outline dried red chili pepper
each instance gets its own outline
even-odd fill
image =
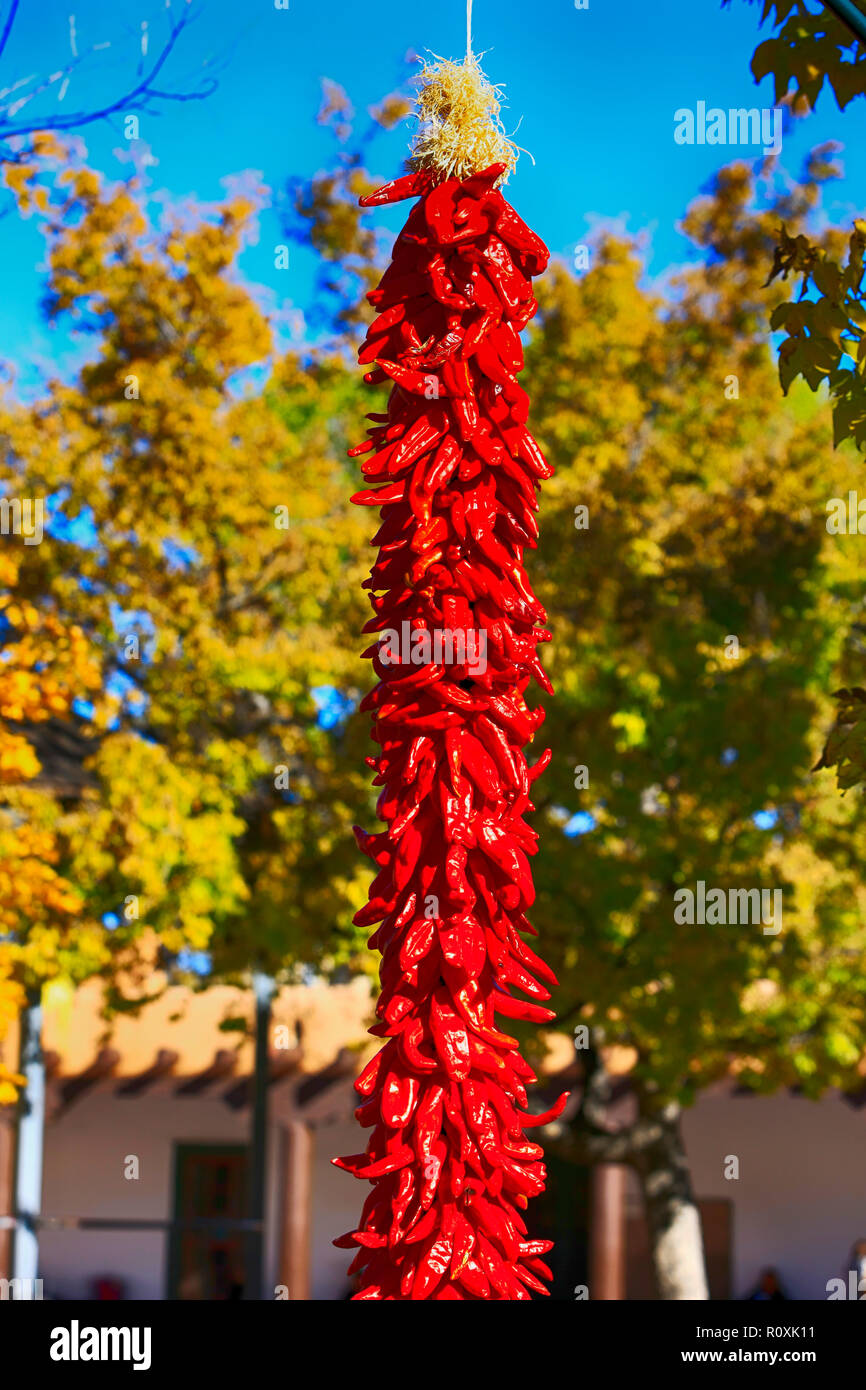
[[[523,362],[519,333],[536,309],[529,279],[547,264],[546,250],[494,187],[506,168],[500,163],[464,179],[414,173],[361,200],[366,207],[418,196],[380,286],[368,296],[379,312],[359,358],[376,364],[367,380],[393,382],[387,417],[373,416],[367,443],[351,450],[367,478],[382,484],[356,493],[355,503],[382,508],[378,558],[368,584],[375,617],[364,628],[379,635],[368,651],[380,683],[364,701],[380,751],[372,760],[385,832],[356,835],[379,871],[358,924],[379,924],[370,944],[382,952],[381,993],[372,1034],[387,1041],[356,1082],[360,1122],[372,1129],[366,1153],[333,1161],[374,1186],[358,1227],[335,1243],[358,1249],[351,1271],[360,1273],[359,1300],[527,1299],[545,1290],[547,1241],[528,1240],[521,1211],[544,1186],[542,1151],[523,1132],[560,1114],[565,1097],[544,1116],[528,1115],[526,1085],[536,1079],[512,1038],[498,1027],[497,1016],[545,1022],[554,1015],[543,1005],[556,978],[520,936],[535,933],[523,914],[534,896],[529,861],[537,838],[524,821],[532,782],[550,759],[547,752],[529,770],[524,752],[544,716],[523,698],[532,677],[549,690],[536,648],[550,637],[523,567],[524,547],[535,545],[538,482],[552,472],[525,425],[528,399],[515,380]],[[420,660],[392,645],[395,632],[430,643]],[[449,634],[451,648],[434,647]]]

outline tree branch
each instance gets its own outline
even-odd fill
[[[9,11],[0,38],[0,58],[6,48],[19,6],[20,0],[11,0]]]
[[[830,9],[843,24],[858,38],[861,43],[866,44],[866,18],[851,0],[822,0],[826,7]]]
[[[171,23],[168,37],[148,73],[132,88],[107,105],[91,112],[79,111],[60,116],[45,116],[19,123],[14,118],[1,113],[12,107],[0,107],[0,139],[19,138],[48,130],[57,132],[68,131],[108,118],[122,111],[147,110],[148,101],[156,100],[181,102],[204,99],[216,89],[216,79],[207,79],[198,91],[175,92],[154,86],[155,81],[165,66],[181,35],[190,22],[190,15],[186,14]],[[58,77],[68,75],[97,50],[95,45],[85,55],[77,56],[56,75],[44,83],[24,101],[30,101]],[[7,19],[0,45],[0,55],[8,37],[18,4],[15,0],[15,5]]]

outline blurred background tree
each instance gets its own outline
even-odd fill
[[[45,789],[42,766],[34,748],[33,729],[70,716],[76,701],[99,689],[99,672],[82,629],[66,622],[52,606],[21,603],[20,556],[6,550],[0,560],[0,719],[0,880],[0,1037],[24,1002],[24,989],[55,973],[60,957],[71,979],[101,968],[106,958],[102,925],[76,922],[84,901],[78,889],[57,870],[61,853],[55,832],[62,807]],[[189,4],[165,5],[156,26],[156,45],[150,50],[151,32],[146,18],[140,22],[137,49],[119,83],[104,61],[129,48],[127,31],[121,43],[103,38],[87,45],[80,42],[74,14],[69,16],[68,55],[50,59],[40,71],[14,74],[9,71],[8,51],[20,16],[21,0],[8,0],[0,19],[0,62],[5,84],[0,95],[0,174],[11,199],[0,215],[19,209],[48,208],[45,188],[25,189],[32,160],[56,158],[62,151],[51,132],[72,132],[115,116],[157,111],[160,103],[199,100],[213,92],[216,79],[208,74],[176,87],[166,71],[193,16]],[[15,1099],[14,1074],[0,1062],[0,1103]],[[85,79],[90,101],[59,108],[72,88],[74,94]],[[26,923],[27,948],[22,950],[22,923]],[[92,96],[102,77],[101,98]]]
[[[0,417],[3,481],[18,495],[49,498],[51,518],[41,546],[19,549],[7,582],[4,647],[7,662],[24,666],[32,639],[21,615],[37,614],[56,631],[71,631],[95,674],[99,695],[86,707],[81,679],[73,715],[55,699],[48,711],[75,721],[86,758],[86,778],[71,798],[45,785],[38,794],[54,829],[53,856],[86,904],[70,934],[57,916],[43,932],[25,901],[9,904],[10,951],[22,971],[77,980],[94,969],[129,968],[131,947],[152,931],[181,966],[196,952],[212,952],[203,974],[278,968],[295,960],[335,966],[356,950],[351,916],[365,896],[349,826],[363,796],[360,758],[336,759],[360,670],[354,633],[362,626],[363,532],[349,497],[343,424],[362,411],[360,385],[339,363],[273,360],[270,326],[230,271],[255,206],[232,199],[213,218],[150,228],[141,209],[137,177],[110,189],[93,172],[52,151],[14,169],[18,201],[41,208],[48,244],[48,314],[70,317],[96,348],[73,382],[51,382],[48,395],[25,406],[9,399]],[[33,755],[17,724],[32,725],[31,712],[6,703],[7,737]],[[79,946],[98,940],[96,956]]]
[[[684,226],[706,259],[679,277],[663,302],[641,287],[635,249],[608,237],[581,282],[562,270],[543,283],[541,320],[528,354],[535,421],[557,475],[547,487],[540,518],[543,541],[531,570],[552,618],[554,687],[544,734],[556,753],[544,786],[537,921],[562,983],[563,1023],[585,1024],[590,1083],[582,1113],[560,1146],[578,1157],[631,1161],[642,1179],[660,1287],[665,1297],[694,1297],[692,1237],[697,1228],[678,1128],[680,1110],[703,1087],[731,1073],[755,1090],[795,1084],[808,1094],[860,1085],[864,1027],[863,836],[856,801],[839,802],[824,778],[811,774],[829,718],[828,694],[853,618],[857,555],[824,527],[824,500],[846,489],[853,473],[851,451],[834,456],[827,415],[803,390],[786,403],[774,389],[763,270],[781,205],[757,208],[748,167],[732,165],[686,215]],[[781,889],[784,923],[778,935],[765,935],[760,925],[677,925],[673,894],[702,880],[712,887]],[[607,1065],[630,1072],[638,1112],[631,1130],[610,1141],[592,1100],[608,1088]],[[819,189],[808,175],[783,201],[785,215],[796,224],[814,207]]]

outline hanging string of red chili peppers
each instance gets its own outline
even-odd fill
[[[529,862],[538,836],[526,824],[531,784],[550,760],[547,749],[530,769],[523,752],[545,717],[524,702],[530,679],[552,691],[535,648],[550,637],[523,567],[524,550],[537,544],[537,489],[552,472],[527,427],[528,397],[516,379],[524,363],[520,335],[537,308],[530,281],[547,267],[548,251],[508,204],[497,187],[513,162],[510,145],[457,101],[452,84],[443,101],[441,65],[433,125],[416,145],[415,170],[361,201],[367,207],[417,197],[380,285],[368,297],[378,312],[360,354],[370,383],[393,382],[387,415],[371,415],[367,442],[353,449],[369,486],[352,500],[381,510],[377,560],[367,583],[374,615],[365,630],[378,636],[366,652],[380,681],[364,701],[381,752],[368,760],[382,789],[376,811],[386,830],[355,835],[379,871],[356,923],[377,926],[369,945],[383,954],[375,1036],[387,1040],[357,1080],[359,1124],[372,1130],[366,1152],[333,1161],[372,1185],[357,1228],[334,1243],[357,1251],[349,1273],[359,1275],[359,1300],[527,1299],[546,1290],[548,1241],[529,1239],[522,1212],[544,1186],[543,1150],[523,1133],[560,1115],[566,1096],[544,1116],[528,1115],[526,1085],[537,1079],[513,1038],[499,1029],[496,1017],[546,1022],[555,1015],[543,1003],[556,979],[523,938],[535,932],[525,916],[535,899]],[[470,55],[465,65],[446,65],[470,86],[471,103],[493,91]],[[474,172],[478,149],[502,149],[506,158]],[[482,133],[468,152],[455,140]]]

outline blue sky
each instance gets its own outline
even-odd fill
[[[652,275],[688,258],[690,250],[675,228],[683,210],[716,169],[736,152],[712,145],[679,146],[673,141],[674,111],[702,102],[723,108],[772,105],[770,82],[755,87],[748,65],[759,38],[758,8],[739,0],[723,11],[718,0],[589,0],[589,9],[576,10],[574,0],[475,0],[475,47],[487,51],[486,71],[507,88],[509,128],[521,121],[517,141],[532,152],[509,185],[509,197],[555,252],[569,258],[598,222],[622,220],[631,232],[649,232]],[[314,123],[323,76],[346,86],[360,114],[407,75],[406,53],[425,50],[459,57],[465,44],[465,0],[443,0],[427,6],[387,0],[370,7],[345,0],[289,0],[288,10],[277,9],[273,0],[198,0],[193,19],[164,78],[165,86],[192,86],[202,71],[217,73],[219,89],[205,101],[162,105],[158,114],[142,116],[139,134],[156,162],[149,172],[154,202],[191,198],[211,203],[225,194],[226,180],[253,168],[274,191],[291,175],[309,175],[332,161],[332,137]],[[0,88],[32,73],[52,73],[69,55],[69,13],[74,10],[77,45],[109,40],[111,46],[74,77],[59,107],[52,88],[42,112],[90,104],[123,88],[138,61],[141,20],[148,21],[151,54],[165,26],[164,7],[155,0],[69,0],[65,5],[24,0],[0,69]],[[34,225],[12,216],[0,220],[0,358],[15,362],[25,382],[49,365],[70,366],[66,336],[47,331],[40,318],[42,241]],[[808,147],[831,138],[845,143],[846,180],[834,186],[828,209],[834,220],[848,221],[866,201],[866,157],[862,103],[841,115],[826,92],[815,114],[786,137],[783,160],[796,173]],[[304,309],[309,300],[313,265],[310,253],[293,248],[289,270],[274,269],[274,246],[282,239],[275,215],[263,213],[258,242],[244,250],[241,272],[275,310]],[[113,178],[125,171],[115,152],[128,153],[121,119],[84,132],[90,160]],[[391,178],[405,155],[407,126],[381,138],[370,159],[375,172]]]

